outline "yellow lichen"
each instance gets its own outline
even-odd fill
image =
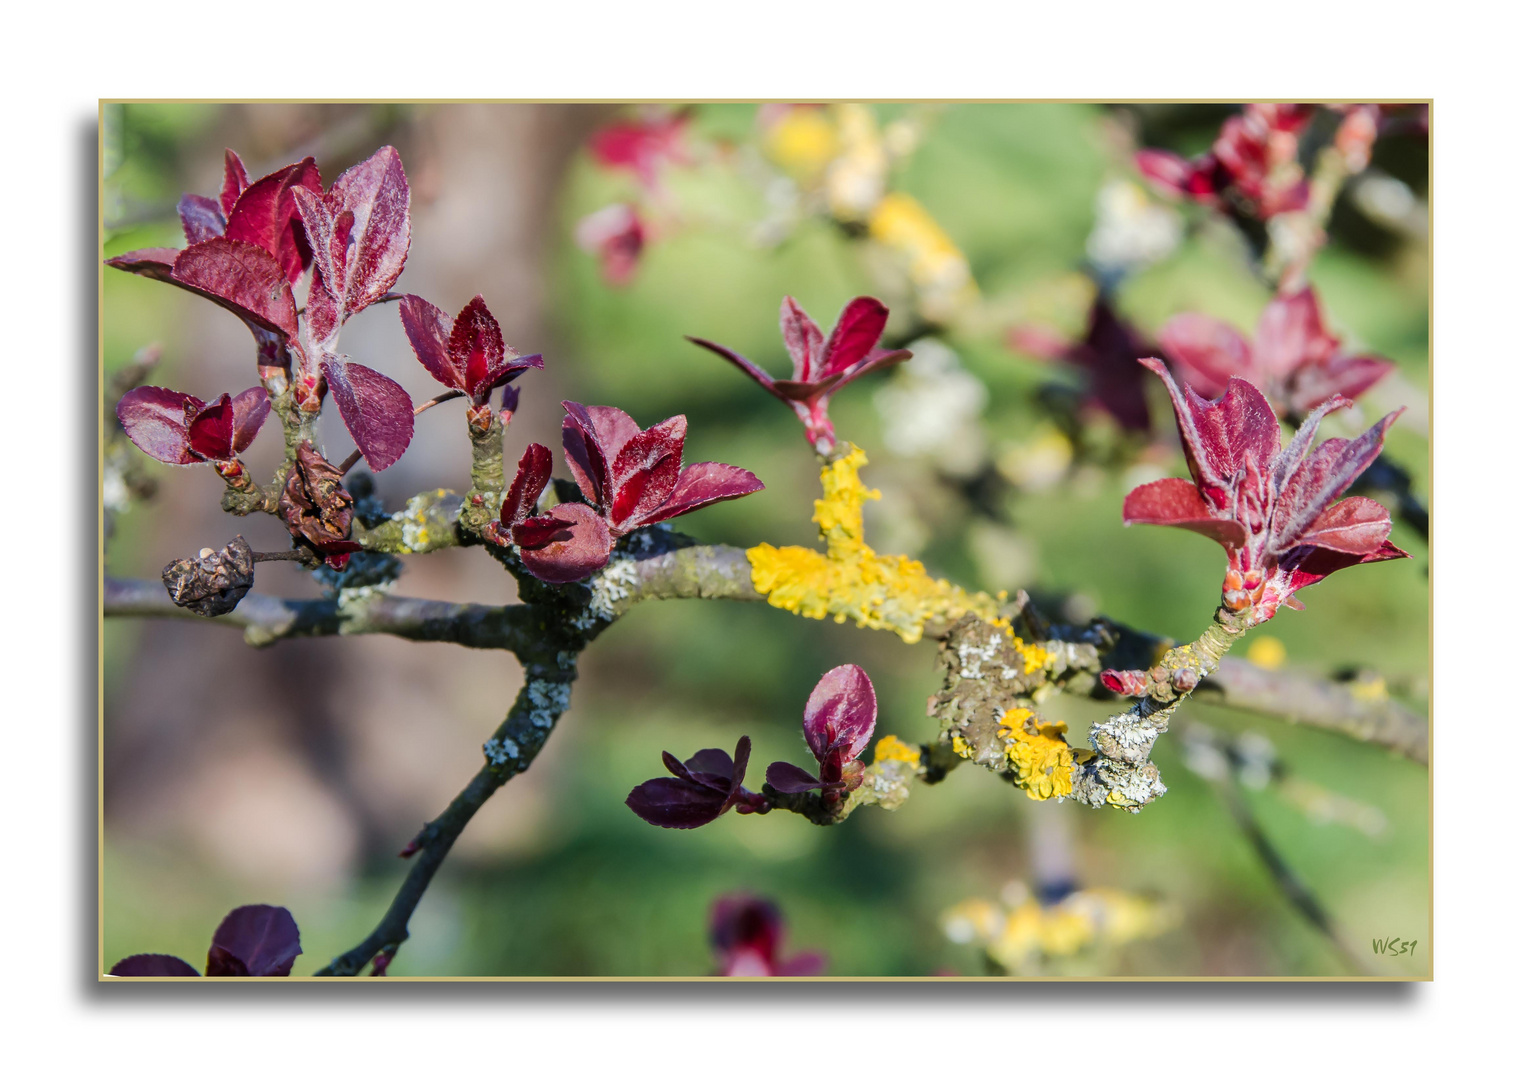
[[[951,738],[951,745],[954,752],[966,759],[971,759],[973,755],[973,748],[962,735],[953,734]]]
[[[943,579],[931,579],[920,562],[902,555],[880,556],[864,541],[862,504],[881,495],[861,483],[858,470],[868,461],[864,452],[853,445],[849,453],[820,470],[824,497],[815,501],[814,518],[826,547],[824,554],[795,546],[758,545],[747,552],[752,568],[752,584],[773,606],[811,618],[833,617],[839,623],[851,618],[860,627],[892,630],[908,643],[919,641],[928,621],[952,622],[969,612],[992,619],[999,609],[995,599],[983,593],[968,593]]]
[[[1016,775],[1016,784],[1031,798],[1039,801],[1072,793],[1073,751],[1064,737],[1068,725],[1048,723],[1038,724],[1034,712],[1024,707],[1019,707],[1006,712],[999,725],[998,732],[1006,744],[1005,755]]]
[[[1042,670],[1052,664],[1055,658],[1054,654],[1041,645],[1024,643],[1017,639],[1016,647],[1023,657],[1023,674],[1030,675]]]
[[[881,738],[874,748],[874,765],[887,761],[905,762],[915,766],[920,764],[920,752],[918,748],[905,743],[894,735],[888,735]]]

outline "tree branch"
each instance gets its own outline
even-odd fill
[[[1200,700],[1286,720],[1292,723],[1345,735],[1358,741],[1382,747],[1424,765],[1429,763],[1430,735],[1427,720],[1389,697],[1373,698],[1358,694],[1352,685],[1319,676],[1290,671],[1267,671],[1244,659],[1226,658],[1217,673],[1205,681],[1199,692]]]

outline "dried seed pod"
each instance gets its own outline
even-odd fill
[[[341,472],[328,462],[306,441],[298,447],[296,462],[289,475],[278,505],[278,515],[294,536],[315,548],[333,564],[343,566],[350,553],[361,549],[360,545],[348,540],[352,522],[354,500],[344,485]]]
[[[204,548],[197,557],[177,560],[164,568],[161,577],[174,604],[206,617],[214,617],[232,612],[252,586],[254,577],[254,559],[252,549],[242,536],[237,536],[220,551]]]

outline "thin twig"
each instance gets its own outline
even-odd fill
[[[1371,974],[1365,962],[1340,935],[1333,920],[1319,899],[1285,860],[1255,818],[1231,771],[1230,775],[1211,781],[1236,824],[1286,899],[1307,922],[1328,939],[1350,968],[1361,974]]]

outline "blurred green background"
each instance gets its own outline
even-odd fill
[[[1138,816],[1035,804],[979,769],[917,791],[897,814],[864,808],[838,829],[819,829],[787,814],[726,819],[692,833],[649,828],[622,805],[631,786],[660,773],[659,755],[754,739],[752,782],[770,760],[801,760],[801,707],[820,674],[837,663],[861,663],[879,691],[879,732],[928,740],[935,645],[798,618],[762,605],[683,602],[640,606],[586,652],[572,702],[544,757],[475,820],[426,897],[390,975],[699,975],[713,970],[705,935],[708,904],[723,892],[756,891],[784,908],[790,947],[823,950],[832,975],[982,974],[979,950],[943,937],[942,911],[1035,878],[1040,836],[1065,839],[1078,883],[1157,895],[1180,911],[1178,927],[1158,938],[1042,966],[1041,973],[1116,975],[1343,975],[1351,969],[1286,902],[1216,796],[1166,739],[1155,754],[1171,793]],[[559,397],[623,407],[644,426],[681,411],[689,417],[688,461],[723,460],[754,470],[766,490],[677,523],[704,542],[812,543],[816,464],[792,415],[726,364],[680,340],[685,333],[721,341],[784,374],[775,308],[791,292],[826,328],[849,297],[878,288],[857,243],[822,215],[808,217],[777,247],[750,242],[771,194],[753,173],[754,106],[701,105],[691,118],[691,162],[666,169],[658,194],[592,162],[583,140],[620,110],[591,106],[126,106],[105,109],[105,254],[182,241],[173,206],[182,191],[216,192],[225,145],[243,153],[253,176],[312,152],[327,181],[386,141],[399,146],[414,190],[412,259],[399,285],[453,311],[482,291],[517,348],[545,353],[548,371],[528,377],[507,456],[533,438],[555,446]],[[240,902],[285,903],[303,930],[302,974],[359,941],[377,920],[406,868],[394,854],[467,780],[520,681],[510,657],[368,639],[286,643],[256,654],[232,630],[117,619],[105,627],[104,962],[139,951],[179,953],[198,965],[220,917]],[[1102,184],[1131,175],[1125,131],[1194,153],[1210,144],[1226,108],[1019,104],[944,106],[891,181],[920,200],[966,255],[994,320],[946,339],[988,393],[981,420],[990,454],[1021,453],[1047,433],[1036,391],[1071,374],[1010,350],[1002,324],[1034,317],[1077,328],[1089,299],[1080,270]],[[873,545],[904,550],[965,587],[1029,589],[1161,634],[1194,637],[1217,604],[1222,555],[1189,532],[1121,527],[1121,496],[1143,476],[1087,463],[1057,485],[1003,486],[987,519],[936,464],[887,447],[874,376],[835,397],[836,429],[870,453],[865,479],[885,495],[867,511]],[[1414,958],[1369,960],[1378,974],[1424,974],[1429,968],[1429,791],[1426,769],[1349,740],[1202,704],[1178,715],[1268,739],[1292,773],[1385,815],[1380,835],[1313,820],[1270,788],[1246,792],[1256,817],[1359,953],[1378,935],[1421,940]],[[1342,198],[1332,243],[1311,271],[1333,330],[1401,369],[1363,402],[1369,421],[1401,402],[1412,409],[1387,442],[1428,503],[1429,255],[1424,237],[1380,229]],[[1283,643],[1291,668],[1371,672],[1422,712],[1429,693],[1428,546],[1401,526],[1394,538],[1417,557],[1348,571],[1304,592],[1307,612],[1284,612],[1260,632]],[[229,315],[171,287],[106,271],[103,354],[108,375],[151,340],[165,346],[156,382],[208,397],[254,384],[247,333]],[[1173,253],[1123,284],[1120,308],[1149,334],[1177,311],[1203,310],[1249,331],[1267,297],[1230,229],[1195,221]],[[284,546],[273,523],[222,519],[212,471],[154,466],[159,495],[119,516],[106,552],[107,573],[154,578],[165,562],[241,531],[258,546]],[[581,217],[619,198],[656,206],[663,226],[627,288],[612,288],[570,236]],[[422,417],[410,455],[377,480],[391,510],[423,487],[466,485],[467,445],[450,406]],[[397,586],[402,594],[509,603],[514,583],[479,551],[416,557]],[[370,310],[347,332],[347,352],[400,380],[417,400],[434,393],[388,310]],[[1424,199],[1424,146],[1382,144],[1376,161]],[[1134,465],[1183,474],[1159,393],[1151,393],[1162,442]],[[308,578],[280,563],[260,569],[258,589],[286,595],[318,595]],[[1050,701],[1077,746],[1107,703]],[[261,473],[278,459],[271,431],[250,455]],[[350,450],[343,428],[326,420],[334,458]],[[885,122],[911,107],[878,105]]]

